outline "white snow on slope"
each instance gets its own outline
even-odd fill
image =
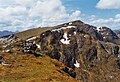
[[[2,62],[1,65],[10,65],[4,62]]]
[[[25,41],[30,41],[36,39],[38,37],[33,37],[28,39]]]
[[[61,39],[60,41],[64,44],[70,44],[70,40],[67,40],[70,38],[67,37],[67,33],[64,33],[63,37],[66,39]]]
[[[61,30],[72,28],[77,28],[74,26],[66,26],[68,27],[63,27],[56,29],[52,30],[52,32],[57,31],[59,32]]]
[[[37,48],[40,48],[40,45],[36,44]]]
[[[73,65],[78,68],[80,67],[80,65],[77,61],[76,59],[76,63]]]
[[[69,25],[72,25],[72,22],[70,22]]]
[[[78,33],[74,32],[74,36],[75,35]]]

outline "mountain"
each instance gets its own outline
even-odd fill
[[[16,32],[8,31],[0,31],[0,37],[13,34]]]
[[[120,39],[120,30],[114,30],[114,31],[117,35]]]
[[[0,38],[1,44],[1,54],[10,54],[10,58],[4,55],[1,55],[8,61],[5,61],[11,64],[12,65],[2,72],[6,73],[0,76],[4,78],[4,79],[11,78],[8,73],[9,70],[20,69],[16,72],[12,71],[15,78],[19,75],[20,79],[18,78],[16,79],[20,81],[25,80],[29,81],[27,77],[36,82],[35,78],[36,79],[39,79],[39,82],[51,82],[49,81],[54,82],[58,81],[63,82],[73,81],[77,82],[119,82],[120,80],[120,54],[119,49],[120,47],[119,42],[119,38],[116,33],[109,28],[107,27],[102,27],[98,28],[94,26],[85,23],[79,20],[75,20],[77,21],[71,21],[71,22],[59,25],[53,27],[39,28],[32,29],[18,33],[5,37]],[[59,73],[63,73],[64,77],[59,77]],[[68,81],[66,81],[67,75],[69,75]],[[23,71],[22,74],[24,76],[21,76],[21,72],[19,70]],[[32,72],[26,70],[35,70],[35,72],[32,71]],[[12,82],[16,80],[15,79],[11,79]],[[34,73],[35,77],[31,75]],[[49,77],[45,74],[48,73]],[[31,77],[26,75],[29,75],[30,73]],[[65,79],[61,81],[61,78]],[[16,61],[16,57],[18,58]],[[28,65],[32,65],[32,67],[30,66]],[[3,62],[4,60],[0,61]],[[24,68],[25,70],[21,69]],[[7,76],[7,78],[4,77]],[[43,77],[44,81],[42,79]],[[37,77],[39,76],[40,78]],[[46,76],[46,81],[45,79]]]
[[[114,42],[115,39],[119,39],[119,38],[116,33],[109,28],[107,27],[101,27],[100,26],[99,31],[101,34],[104,40],[104,41],[109,42]]]

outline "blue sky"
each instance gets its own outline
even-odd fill
[[[120,13],[120,10],[116,9],[100,9],[96,8],[96,4],[100,1],[98,0],[90,0],[88,3],[88,0],[62,0],[64,5],[69,9],[69,8],[72,9],[78,9],[83,13],[87,15],[95,15],[102,18],[108,18],[113,17],[117,14]]]
[[[53,26],[56,25],[71,21],[76,20],[80,20],[84,21],[84,22],[98,27],[105,26],[106,26],[112,29],[120,29],[120,0],[81,0],[0,0],[0,30],[20,31],[21,31],[37,27]]]

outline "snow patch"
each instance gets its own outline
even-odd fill
[[[11,51],[9,50],[4,50],[2,51],[3,53],[6,52],[7,53]]]
[[[6,50],[5,52],[10,52],[10,50]]]
[[[84,35],[84,39],[85,38],[88,36]]]
[[[61,39],[60,41],[64,44],[70,44],[70,41],[68,40]]]
[[[74,36],[75,35],[78,33],[74,32]]]
[[[8,45],[3,45],[3,48],[6,48],[7,46]]]
[[[70,22],[69,25],[72,25],[72,22]]]
[[[10,65],[8,63],[4,62],[0,62],[1,65]]]
[[[103,39],[106,39],[106,37],[103,37]]]
[[[37,37],[33,37],[26,40],[27,41],[35,40],[36,38]]]
[[[67,40],[68,40],[67,33],[64,33],[63,37]]]
[[[64,29],[69,28],[75,28],[75,26],[69,26],[65,27],[61,27]]]
[[[71,34],[68,35],[71,36]]]
[[[77,61],[76,59],[76,63],[73,65],[78,68],[80,67],[80,65]]]
[[[115,76],[110,76],[108,77],[112,79],[114,77]]]
[[[64,33],[63,37],[66,39],[61,39],[60,41],[64,44],[70,44],[70,40],[67,40],[70,38],[67,37],[67,33]]]
[[[98,33],[100,30],[100,28],[98,26],[97,29]]]
[[[118,58],[120,58],[120,54],[118,54]]]
[[[59,31],[63,29],[61,28],[57,29],[52,30],[52,32],[56,31],[60,32]]]
[[[65,26],[67,27],[63,27],[56,29],[52,30],[52,32],[57,31],[59,32],[61,30],[72,28],[77,28],[74,26]]]
[[[37,48],[40,48],[40,45],[36,44]]]

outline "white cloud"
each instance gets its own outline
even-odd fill
[[[33,2],[35,1],[33,0],[15,0],[17,4],[23,5],[27,5],[32,3]]]
[[[73,11],[71,14],[68,13],[66,7],[62,4],[61,0],[0,0],[0,30],[5,30],[5,29],[14,31],[18,30],[20,31],[28,29],[35,27],[44,26],[48,26],[55,25],[66,22],[73,20],[78,19],[80,18],[81,12],[78,10]]]
[[[120,29],[120,14],[115,15],[113,18],[105,18],[107,19],[103,18],[100,18],[94,15],[93,15],[89,17],[88,16],[88,20],[86,20],[87,22],[87,23],[97,26],[97,27],[106,26],[113,29]]]
[[[102,9],[120,9],[120,0],[101,0],[97,3],[96,7]]]
[[[10,7],[4,8],[0,8],[0,13],[1,11],[0,15],[1,17],[5,16],[14,15],[22,15],[26,13],[26,8],[21,6],[18,6],[14,7]]]
[[[65,6],[64,6],[60,0],[50,0],[52,1],[46,0],[47,1],[43,0],[45,1],[40,2],[42,1],[39,1],[35,4],[37,5],[31,8],[29,13],[30,17],[36,17],[34,16],[39,17],[41,17],[43,21],[42,22],[42,23],[38,25],[40,26],[48,26],[51,25],[49,26],[59,24],[65,22],[66,22],[77,19],[80,17],[80,11],[77,10],[75,11],[71,14],[67,13]]]

